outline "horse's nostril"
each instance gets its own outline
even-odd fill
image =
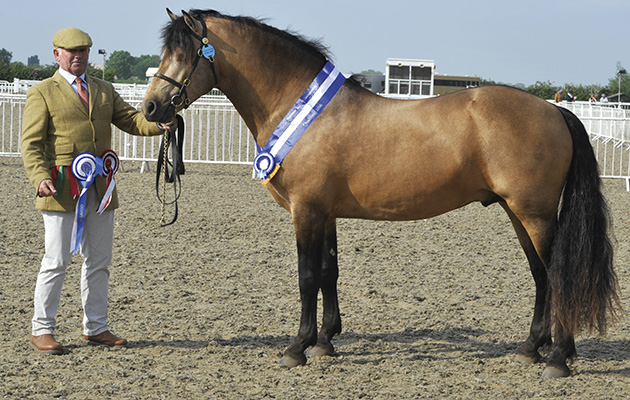
[[[147,115],[153,115],[155,112],[157,108],[154,101],[149,101],[147,103],[146,101],[145,110]]]

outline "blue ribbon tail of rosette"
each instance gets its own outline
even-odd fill
[[[88,153],[80,153],[74,158],[71,166],[72,172],[82,187],[75,211],[75,218],[73,226],[71,242],[71,251],[76,255],[79,251],[83,232],[87,203],[87,194],[89,186],[92,184],[96,176],[103,174],[103,162],[101,158]]]

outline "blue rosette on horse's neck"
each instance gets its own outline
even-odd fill
[[[328,61],[303,94],[299,98],[274,131],[263,148],[257,145],[258,154],[254,161],[254,172],[264,187],[278,171],[283,160],[302,135],[319,115],[337,93],[346,80],[342,73],[329,61]]]

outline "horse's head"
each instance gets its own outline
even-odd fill
[[[216,85],[218,80],[214,64],[215,49],[209,42],[207,36],[207,28],[204,21],[197,19],[182,10],[183,16],[178,17],[167,9],[168,14],[172,21],[164,28],[163,33],[164,44],[162,54],[162,59],[157,72],[149,86],[143,102],[143,113],[149,121],[164,122],[171,121],[175,114],[201,96],[208,92]]]

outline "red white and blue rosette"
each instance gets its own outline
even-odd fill
[[[86,212],[87,194],[89,186],[93,183],[95,177],[103,174],[103,163],[102,159],[89,153],[79,153],[73,160],[71,167],[72,173],[82,187],[76,207],[71,240],[71,251],[75,254],[79,252]]]
[[[115,187],[115,181],[113,178],[114,174],[118,171],[119,165],[120,164],[119,159],[116,153],[112,150],[106,150],[102,156],[103,170],[103,174],[106,178],[107,187],[104,195],[98,209],[97,208],[97,213],[100,214],[107,208],[111,201],[113,191]]]

